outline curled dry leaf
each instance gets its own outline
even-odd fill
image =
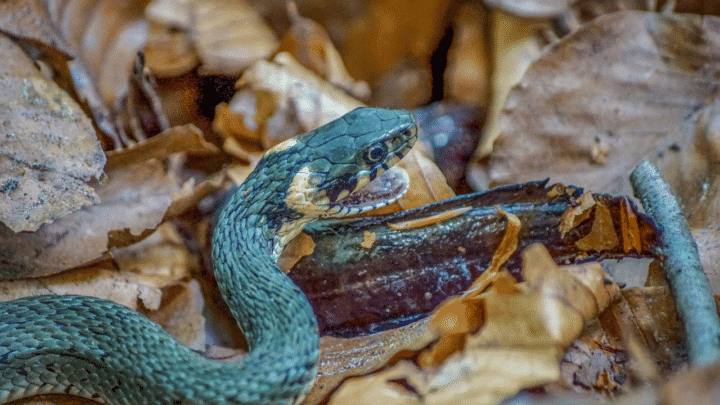
[[[72,271],[39,278],[0,282],[0,300],[7,301],[23,297],[47,294],[75,294],[84,295],[107,299],[136,310],[140,309],[138,303],[149,309],[157,309],[160,305],[162,294],[161,289],[164,285],[158,285],[155,277],[148,278],[130,273],[120,273],[111,270],[97,269],[79,269]]]
[[[291,27],[282,39],[278,51],[290,53],[303,65],[324,78],[330,83],[343,89],[357,98],[364,100],[368,99],[370,95],[369,85],[362,81],[355,81],[349,74],[346,69],[339,53],[324,28],[316,22],[300,15],[294,2],[287,2],[288,13],[292,23]]]
[[[193,48],[188,31],[177,30],[175,26],[162,25],[150,20],[148,26],[148,38],[142,49],[146,59],[147,66],[152,69],[155,76],[160,78],[180,76],[190,71],[198,65],[200,61]],[[151,5],[159,2],[155,1]]]
[[[286,273],[303,257],[312,254],[315,244],[311,237],[302,231],[285,247],[277,262],[278,266]]]
[[[147,35],[147,27],[142,15],[144,7],[144,1],[134,0],[120,2],[105,0],[84,1],[76,0],[61,1],[51,0],[46,5],[55,26],[59,27],[62,34],[78,58],[71,69],[82,70],[89,80],[80,82],[76,80],[76,88],[83,98],[95,98],[95,94],[99,95],[105,108],[111,107],[126,94],[128,87],[128,77],[137,52],[145,42]]]
[[[592,194],[588,189],[581,197],[577,199],[577,205],[565,211],[562,218],[559,227],[561,233],[561,237],[564,238],[569,231],[590,217],[591,213],[590,209],[596,205],[595,201],[592,196]]]
[[[415,229],[420,228],[434,224],[450,219],[467,212],[472,208],[468,207],[460,208],[433,215],[419,219],[394,223],[388,223],[388,227],[391,229],[396,230]]]
[[[242,122],[245,127],[260,134],[264,148],[268,148],[288,138],[314,129],[358,107],[364,106],[362,103],[346,95],[343,91],[328,83],[312,72],[301,65],[288,53],[280,52],[271,62],[259,61],[245,71],[236,86],[241,89],[229,104],[229,111],[243,116]],[[295,125],[296,121],[300,123],[300,129]],[[254,136],[244,135],[246,139]]]
[[[277,49],[278,41],[274,33],[251,6],[243,0],[203,0],[190,2],[192,26],[191,30],[197,52],[202,62],[201,69],[204,74],[220,74],[236,76],[253,63],[268,57]]]
[[[62,36],[57,33],[46,10],[42,5],[40,0],[7,0],[0,3],[0,30],[7,35],[43,45],[43,50],[50,50],[60,53],[62,59],[71,57],[73,52]]]
[[[180,189],[174,178],[166,174],[161,164],[155,159],[142,164],[130,166],[108,173],[109,181],[97,191],[102,202],[82,209],[51,224],[45,225],[34,233],[15,234],[5,227],[0,229],[0,245],[7,248],[0,251],[0,261],[3,265],[0,271],[0,279],[9,279],[33,277],[51,274],[96,260],[106,254],[109,248],[129,245],[144,237],[161,222],[172,201],[172,195]]]
[[[173,153],[179,152],[202,153],[206,154],[210,153],[214,154],[219,153],[218,147],[204,139],[202,131],[192,124],[173,127],[145,141],[119,151],[111,151],[107,153],[107,169],[110,170],[123,166],[129,166],[137,163],[141,163],[151,159],[164,159]]]
[[[447,68],[444,74],[444,87],[446,98],[473,105],[482,108],[487,107],[490,94],[489,79],[490,63],[490,46],[486,38],[486,20],[490,18],[479,3],[464,3],[459,5],[459,9],[453,20],[453,37],[451,46],[448,52]]]
[[[677,165],[676,148],[686,148],[692,137],[692,124],[698,111],[708,99],[715,97],[720,81],[720,38],[716,35],[720,22],[717,17],[625,11],[601,16],[546,49],[508,96],[500,121],[500,134],[490,160],[489,173],[494,185],[547,177],[569,184],[592,184],[594,189],[619,194],[631,194],[627,179],[631,170],[644,158],[655,162],[670,179],[682,166]],[[593,157],[593,150],[598,144],[608,148],[606,165],[599,165]]]
[[[0,47],[4,56],[0,65],[0,73],[3,91],[0,97],[2,129],[0,144],[2,151],[0,158],[0,210],[0,220],[14,232],[37,230],[41,225],[63,217],[85,205],[98,203],[98,195],[86,182],[102,176],[105,157],[91,123],[77,103],[53,82],[42,75],[27,56],[9,39],[3,36],[0,40]]]
[[[555,16],[567,11],[572,2],[569,0],[534,0],[518,2],[503,0],[487,0],[485,5],[492,7],[496,7],[515,15],[538,18]]]

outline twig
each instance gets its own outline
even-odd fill
[[[698,250],[687,223],[675,198],[672,194],[669,186],[663,179],[656,167],[644,160],[630,175],[630,180],[635,196],[639,198],[646,212],[656,222],[660,235],[662,252],[665,256],[663,267],[675,300],[678,314],[684,326],[688,344],[691,363],[695,365],[706,365],[720,359],[720,320],[718,316],[717,309],[708,280],[700,263]]]

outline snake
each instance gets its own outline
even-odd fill
[[[307,225],[316,220],[360,213],[396,200],[407,190],[407,185],[389,197],[375,201],[366,197],[357,197],[365,185],[375,179],[406,155],[417,139],[418,125],[410,112],[375,108],[358,108],[315,130],[280,143],[266,152],[251,173],[232,195],[219,213],[212,239],[212,256],[218,288],[248,343],[250,353],[240,361],[227,363],[211,360],[179,343],[158,325],[131,309],[104,299],[75,295],[46,295],[27,297],[0,303],[0,404],[39,394],[70,394],[109,404],[299,404],[312,387],[318,371],[319,337],[317,322],[308,299],[276,263],[285,245]]]

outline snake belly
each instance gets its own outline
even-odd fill
[[[416,140],[418,126],[407,111],[360,108],[316,130],[279,144],[268,152],[222,210],[214,234],[212,251],[218,287],[251,346],[249,355],[238,363],[223,363],[212,361],[178,343],[157,325],[130,309],[106,300],[83,296],[43,295],[0,303],[0,404],[33,395],[50,393],[76,395],[108,404],[287,404],[300,402],[312,385],[316,373],[319,352],[317,323],[307,298],[276,265],[276,260],[286,243],[307,224],[319,218],[341,216],[365,211],[388,202],[343,202],[345,198],[376,177],[407,153]]]

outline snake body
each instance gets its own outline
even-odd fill
[[[415,143],[417,128],[413,118],[407,111],[361,108],[309,133],[281,143],[268,152],[222,210],[213,238],[213,256],[217,281],[222,294],[249,343],[250,354],[238,363],[221,363],[209,360],[181,345],[154,323],[128,308],[105,300],[83,296],[37,296],[0,303],[0,403],[42,393],[63,393],[85,397],[109,404],[287,404],[300,402],[312,385],[317,369],[319,339],[316,320],[305,296],[277,266],[275,262],[285,244],[314,219],[358,213],[383,204],[375,202],[363,203],[347,197],[399,160]]]

